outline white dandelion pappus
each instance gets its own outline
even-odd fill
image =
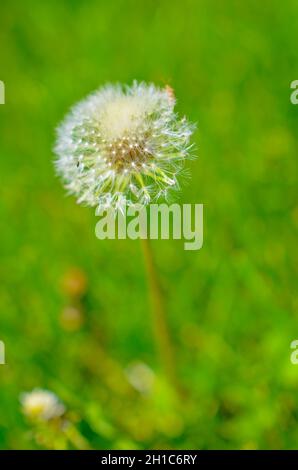
[[[174,111],[175,100],[173,90],[168,87],[161,89],[151,84],[133,82],[133,86],[106,85],[73,107],[57,130],[57,141],[55,149],[57,173],[61,176],[68,191],[77,197],[77,202],[102,209],[112,207],[117,209],[136,204],[146,205],[152,201],[167,196],[169,189],[179,189],[178,177],[182,170],[185,159],[189,157],[192,146],[188,143],[195,127],[184,118],[179,119]]]
[[[58,397],[52,392],[47,390],[39,389],[34,389],[30,392],[22,393],[20,397],[20,401],[22,406],[22,410],[25,415],[29,418],[33,420],[48,421],[55,418],[59,417],[64,414],[65,410],[64,405],[60,401]]]

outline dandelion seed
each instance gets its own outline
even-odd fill
[[[74,194],[81,203],[97,207],[106,206],[107,200],[112,208],[122,204],[133,205],[140,202],[139,192],[135,188],[141,189],[141,182],[150,188],[141,203],[147,204],[166,193],[169,188],[178,189],[178,177],[185,160],[190,156],[189,147],[189,140],[194,128],[185,118],[179,119],[174,111],[175,99],[173,90],[169,88],[161,89],[156,86],[133,82],[133,86],[108,85],[100,89],[82,101],[72,109],[58,129],[55,151],[57,156],[56,169],[70,193]],[[80,156],[79,161],[86,157],[86,165],[80,165],[76,172],[76,162],[71,156],[75,144],[79,145]],[[100,153],[101,158],[95,153],[90,152],[92,146]],[[84,144],[81,138],[77,140],[77,135],[84,136]],[[90,178],[95,169],[97,176]],[[123,173],[127,177],[123,181]],[[156,171],[151,171],[156,165]]]

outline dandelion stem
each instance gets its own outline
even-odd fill
[[[149,287],[151,304],[153,333],[155,338],[156,344],[164,370],[170,382],[178,392],[180,388],[177,380],[176,373],[174,350],[171,340],[164,303],[162,292],[154,261],[150,241],[146,238],[141,239],[144,258],[145,268],[146,268]]]

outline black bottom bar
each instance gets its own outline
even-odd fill
[[[0,451],[0,467],[5,464],[17,463],[23,466],[27,464],[49,465],[59,463],[63,463],[81,467],[96,468],[100,467],[104,468],[109,465],[120,466],[127,468],[139,468],[144,465],[153,466],[173,465],[204,468],[210,468],[214,466],[228,465],[235,468],[241,466],[251,467],[256,464],[270,466],[270,469],[275,468],[281,468],[288,464],[294,464],[298,462],[298,452],[296,451],[226,451],[196,451],[192,450],[186,451],[173,450],[139,451],[99,451]]]

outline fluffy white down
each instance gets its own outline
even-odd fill
[[[151,84],[138,83],[134,82],[132,86],[106,85],[72,108],[58,129],[55,151],[57,156],[56,163],[57,170],[69,192],[77,197],[78,202],[93,206],[121,208],[125,205],[146,204],[167,197],[169,189],[179,189],[178,176],[182,172],[184,160],[190,156],[189,140],[194,128],[185,118],[179,119],[174,111],[175,99],[168,89],[161,89]]]

